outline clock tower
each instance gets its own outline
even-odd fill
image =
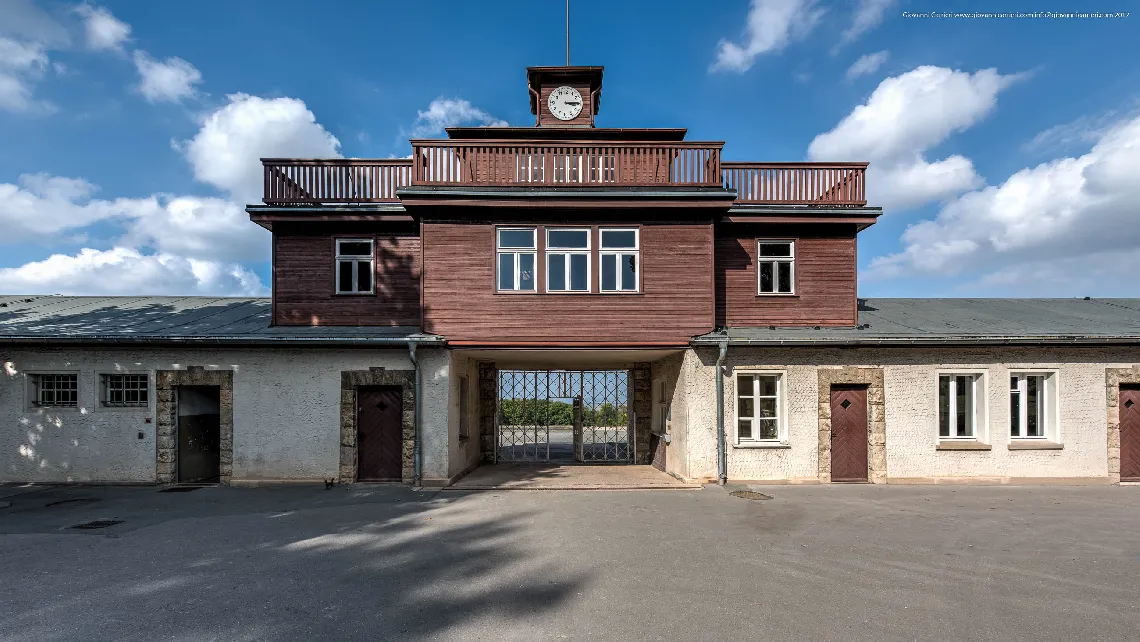
[[[603,66],[563,66],[559,67],[527,67],[531,111],[536,115],[536,126],[552,128],[583,128],[594,127],[594,117],[599,110],[602,82]]]

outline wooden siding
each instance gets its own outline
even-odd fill
[[[692,337],[712,330],[714,287],[708,265],[712,250],[711,223],[665,223],[640,225],[641,292],[634,294],[597,294],[598,267],[596,229],[594,235],[591,272],[593,294],[551,294],[541,292],[544,272],[539,269],[539,293],[497,293],[495,281],[495,225],[491,223],[425,222],[423,226],[424,295],[425,330],[445,335],[449,341],[526,342],[668,342],[684,344]],[[540,240],[538,265],[544,265]]]
[[[592,126],[594,120],[593,105],[593,95],[591,94],[589,82],[578,81],[565,83],[565,86],[569,86],[577,90],[582,96],[582,108],[578,116],[573,119],[566,121],[560,120],[549,111],[548,100],[551,93],[564,84],[556,82],[539,88],[539,96],[537,120],[537,125],[550,127],[567,126]]]
[[[818,226],[750,225],[726,225],[717,228],[715,277],[716,281],[716,324],[731,327],[754,326],[854,326],[857,322],[857,289],[856,234],[854,226],[836,225],[822,229]],[[758,296],[758,278],[756,265],[757,239],[795,239],[795,296]]]
[[[287,233],[275,231],[273,245],[273,269],[274,325],[337,325],[420,326],[420,238],[412,234],[402,235],[370,232],[340,231],[335,232]],[[336,237],[371,238],[375,240],[375,295],[336,295],[335,290],[335,242]]]

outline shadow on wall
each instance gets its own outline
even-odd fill
[[[444,632],[485,619],[504,631],[525,623],[540,631],[545,617],[583,589],[589,578],[541,558],[557,559],[555,552],[525,533],[535,514],[511,509],[475,510],[473,496],[461,495],[422,501],[408,490],[389,487],[345,489],[212,489],[165,500],[161,506],[136,506],[142,525],[117,536],[136,540],[132,546],[111,546],[104,537],[91,544],[101,551],[28,561],[10,569],[13,579],[35,577],[28,567],[58,566],[61,570],[29,582],[18,598],[0,606],[0,637],[19,639],[69,637],[77,632],[90,639],[151,640],[156,630],[177,631],[180,639],[334,639],[405,640],[438,639]],[[155,513],[164,515],[162,523],[147,523]],[[121,606],[129,601],[131,616],[124,616]]]

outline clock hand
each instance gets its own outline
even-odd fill
[[[565,101],[565,104],[568,105],[579,105],[581,104],[580,101]]]

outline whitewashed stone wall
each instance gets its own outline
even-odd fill
[[[396,370],[411,370],[406,348],[342,349],[271,347],[234,349],[97,347],[26,348],[0,347],[0,481],[63,482],[155,482],[156,433],[154,371],[194,366],[233,370],[233,481],[318,480],[338,476],[341,371],[381,367]],[[421,349],[418,356],[424,369],[423,389],[424,477],[446,477],[448,467],[447,440],[448,355],[444,349]],[[119,371],[146,373],[152,378],[150,407],[142,409],[106,409],[98,406],[99,374]],[[38,372],[76,372],[79,376],[79,407],[75,409],[36,409],[29,404],[27,374]]]
[[[1127,367],[1140,362],[1140,348],[1092,348],[1059,346],[1036,348],[1015,347],[879,348],[782,348],[730,347],[726,361],[729,370],[725,379],[726,425],[728,432],[728,475],[731,480],[817,481],[818,477],[818,369],[851,366],[880,367],[884,370],[887,480],[898,482],[965,481],[1109,481],[1105,378],[1106,367]],[[716,477],[715,347],[687,351],[677,389],[687,396],[683,443],[685,467],[674,472],[692,480]],[[749,369],[775,370],[785,372],[789,449],[742,448],[733,446],[735,371]],[[1010,450],[1008,379],[1011,370],[1053,370],[1057,371],[1060,450]],[[987,417],[981,438],[991,449],[971,451],[937,451],[936,377],[940,368],[985,373]]]

